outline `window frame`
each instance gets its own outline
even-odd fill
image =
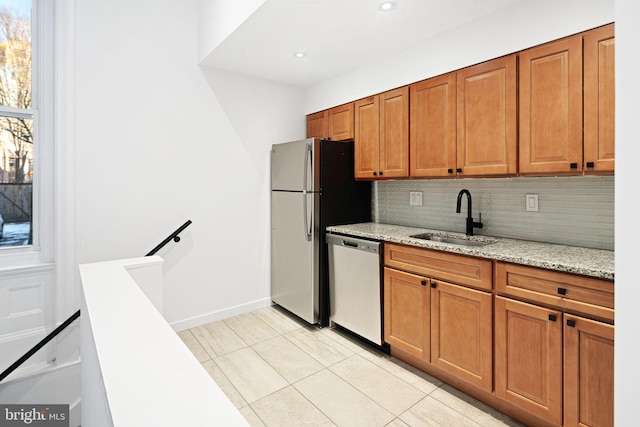
[[[55,220],[54,215],[55,173],[54,169],[55,155],[55,84],[55,1],[39,0],[32,0],[31,30],[32,44],[32,109],[28,110],[0,106],[0,111],[4,117],[19,117],[32,119],[34,128],[33,167],[32,212],[31,224],[33,238],[32,245],[0,247],[0,271],[25,268],[53,263],[54,259],[53,251],[55,246],[54,233]]]

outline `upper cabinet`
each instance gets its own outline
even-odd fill
[[[517,100],[516,55],[509,55],[457,71],[457,176],[515,175],[517,171],[517,121],[516,108]]]
[[[307,115],[307,137],[313,137],[325,139],[330,139],[335,141],[352,140],[354,137],[354,103],[350,102],[330,109]]]
[[[614,126],[615,101],[614,80],[614,24],[586,32],[583,36],[584,50],[584,168],[585,174],[596,173],[612,173],[614,169],[614,141],[615,137]]]
[[[377,179],[407,177],[409,173],[409,149],[408,145],[409,115],[409,87],[402,87],[354,102],[355,118],[355,140],[354,144],[355,160],[355,178],[360,179]]]
[[[614,146],[614,25],[610,24],[581,34],[520,52],[520,173],[533,175],[558,174],[613,174],[615,153]]]
[[[520,172],[524,174],[565,173],[580,173],[582,169],[582,36],[574,36],[520,52],[520,82],[519,86],[520,102]]]
[[[440,177],[455,176],[456,162],[456,73],[453,72],[410,85],[410,177]]]

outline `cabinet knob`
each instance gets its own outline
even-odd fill
[[[570,319],[568,319],[566,323],[567,323],[567,326],[571,327],[575,327],[575,321]]]
[[[566,295],[567,290],[564,288],[558,288],[557,291],[559,295]]]
[[[451,168],[450,168],[446,171],[450,174],[453,173],[453,169]]]
[[[462,168],[456,168],[456,172],[459,173],[463,172],[462,171]]]
[[[586,165],[587,168],[594,168],[594,162],[587,162]]]
[[[436,283],[435,282],[431,282],[431,288],[436,288]]]
[[[578,168],[578,164],[576,163],[570,163],[570,168],[572,169],[576,169]]]
[[[557,316],[552,314],[549,314],[548,319],[551,321],[555,322],[557,320]]]
[[[426,280],[422,280],[421,283],[422,286],[426,286],[427,282]]]
[[[380,171],[379,174],[381,177],[383,175],[383,171]]]
[[[373,176],[377,176],[377,172],[373,172]]]

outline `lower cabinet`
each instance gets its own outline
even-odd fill
[[[491,392],[493,385],[493,343],[492,320],[492,296],[490,292],[482,291],[411,273],[385,267],[384,271],[385,313],[385,341],[394,348],[401,350],[465,381],[484,390]]]
[[[499,296],[495,299],[495,360],[496,396],[517,406],[536,416],[556,425],[575,426],[613,426],[613,376],[614,326],[604,323]]]

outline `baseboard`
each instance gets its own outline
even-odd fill
[[[225,319],[237,315],[267,307],[273,305],[270,297],[266,298],[239,305],[208,313],[198,316],[170,323],[170,326],[177,332],[199,326],[216,321]]]

